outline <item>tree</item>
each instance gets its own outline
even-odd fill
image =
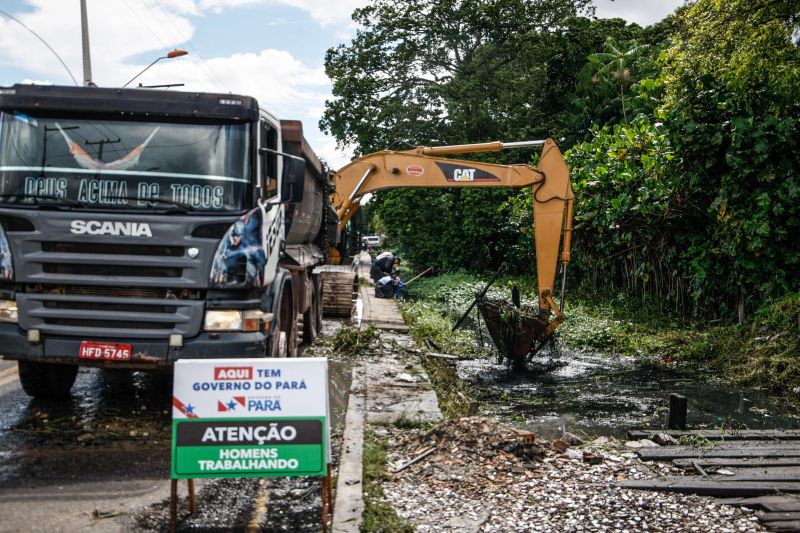
[[[692,280],[691,287],[698,304],[710,309],[728,309],[742,302],[753,304],[795,288],[800,277],[800,240],[796,237],[800,221],[800,53],[797,36],[800,31],[800,4],[792,0],[699,0],[679,13],[674,43],[667,51],[661,78],[666,94],[659,115],[667,127],[675,150],[681,157],[674,169],[679,178],[675,193],[687,212],[686,223],[697,232],[684,251],[684,262]]]
[[[370,5],[354,12],[353,19],[362,26],[351,43],[328,50],[325,61],[327,74],[333,81],[333,100],[328,101],[320,125],[343,145],[354,146],[357,152],[367,152],[408,143],[459,142],[493,139],[508,131],[515,136],[546,132],[550,122],[540,106],[551,63],[559,64],[558,58],[545,47],[546,36],[564,28],[567,22],[580,13],[591,13],[591,0],[460,0],[449,2],[430,0],[377,0]],[[519,57],[526,57],[523,68],[508,68],[513,64],[519,67]]]
[[[598,66],[595,75],[600,76],[610,75],[612,79],[618,86],[624,122],[628,123],[625,102],[625,92],[633,82],[631,67],[635,60],[647,49],[646,45],[632,43],[630,48],[624,47],[609,38],[605,43],[606,51],[595,53],[589,56],[590,63],[594,66]]]

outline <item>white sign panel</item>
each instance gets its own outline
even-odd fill
[[[328,412],[327,375],[327,360],[323,358],[266,358],[262,359],[222,359],[180,360],[175,363],[173,398],[173,419],[190,418],[259,418],[282,417],[326,417]]]

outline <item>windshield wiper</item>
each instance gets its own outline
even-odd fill
[[[168,200],[163,198],[143,199],[139,197],[117,195],[119,196],[109,196],[106,198],[113,200],[132,200],[144,202],[147,204],[154,203],[158,203],[170,205],[180,208],[186,211],[195,211],[196,209],[193,205],[172,200]]]
[[[0,194],[0,198],[19,198],[23,200],[32,199],[39,200],[43,199],[60,201],[66,204],[70,207],[81,207],[85,208],[90,206],[85,202],[70,198],[56,195],[39,194],[33,195],[17,193],[8,193],[6,194]],[[63,207],[56,204],[47,204],[46,207],[56,207],[58,208]],[[36,206],[44,206],[37,201]]]

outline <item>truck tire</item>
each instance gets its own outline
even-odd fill
[[[18,367],[19,378],[23,389],[28,395],[37,398],[62,398],[68,396],[77,376],[78,369],[77,365],[47,363],[32,361],[18,360]]]
[[[321,275],[317,274],[313,276],[316,293],[316,299],[317,303],[316,310],[316,315],[314,318],[316,325],[317,334],[322,333],[323,323],[322,325],[323,317],[323,293],[324,289]]]
[[[296,338],[296,331],[297,327],[296,314],[294,311],[294,304],[291,289],[291,282],[285,282],[282,287],[279,299],[275,308],[275,315],[271,327],[271,333],[267,349],[267,357],[295,357],[297,353]]]
[[[317,317],[320,304],[319,300],[318,285],[317,281],[313,278],[311,278],[311,301],[309,307],[303,315],[303,343],[308,345],[313,344],[317,337],[318,331],[318,321]]]

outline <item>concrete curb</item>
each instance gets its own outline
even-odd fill
[[[366,402],[364,384],[364,368],[358,365],[353,368],[351,385],[342,444],[342,452],[339,464],[332,527],[333,533],[359,533],[363,518],[364,505],[363,494],[363,442]]]

